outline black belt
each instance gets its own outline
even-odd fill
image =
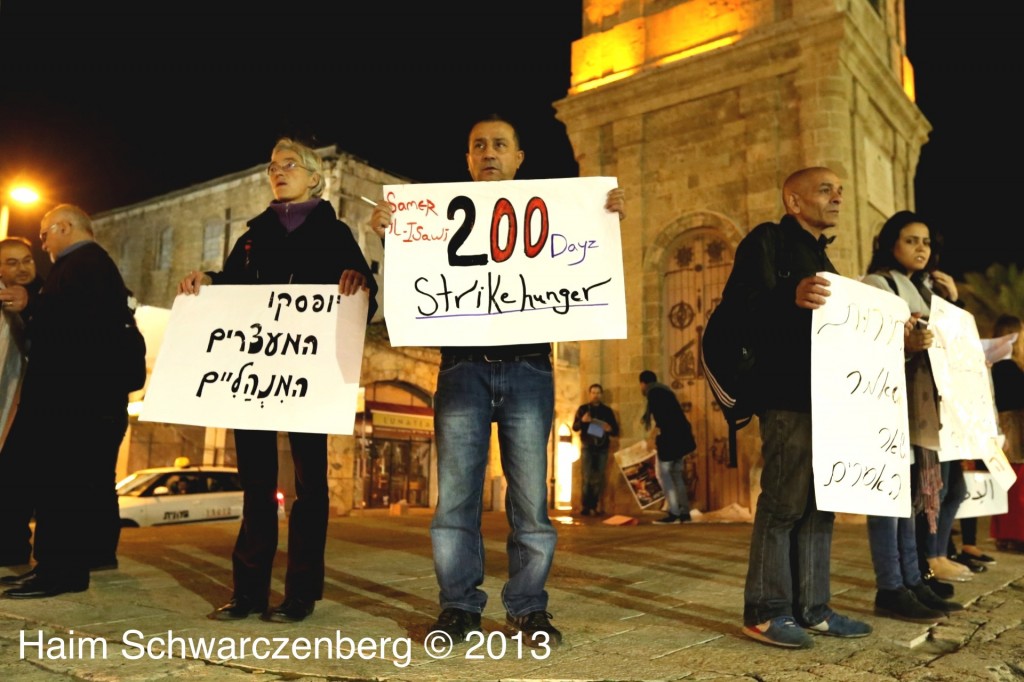
[[[465,361],[472,362],[485,362],[489,363],[512,362],[516,362],[530,358],[545,357],[549,357],[549,353],[534,352],[530,353],[512,354],[498,352],[488,353],[456,353],[443,354],[442,360],[457,362]]]

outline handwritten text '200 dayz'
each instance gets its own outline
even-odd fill
[[[216,328],[210,332],[206,349],[207,354],[223,349],[251,355],[263,355],[268,357],[290,355],[317,355],[319,343],[315,335],[274,331],[264,331],[262,323],[252,323],[249,333],[240,329]],[[228,384],[233,395],[242,394],[246,403],[257,399],[263,407],[265,399],[270,398],[302,397],[306,395],[309,383],[307,378],[290,374],[273,374],[268,377],[262,377],[253,370],[255,362],[247,361],[236,371],[229,370],[223,371],[212,370],[204,373],[195,396],[201,397],[205,388],[209,385],[219,383]],[[303,295],[293,296],[286,292],[270,292],[268,308],[275,309],[274,320],[279,320],[283,308],[289,308],[298,313],[332,313],[335,303],[340,303],[340,295]]]
[[[558,314],[567,314],[571,307],[607,304],[591,300],[591,290],[611,282],[611,278],[582,285],[532,288],[523,274],[518,274],[518,283],[503,289],[501,275],[488,272],[486,282],[480,277],[460,279],[458,284],[450,283],[449,278],[456,278],[453,271],[432,278],[423,276],[414,279],[414,290],[426,299],[416,308],[422,317],[490,315],[531,310],[551,309]],[[515,208],[507,198],[498,199],[492,212],[489,237],[490,253],[465,253],[464,246],[476,223],[476,208],[472,200],[465,196],[455,196],[449,203],[447,213],[449,221],[461,213],[462,221],[448,242],[450,225],[430,231],[415,221],[408,221],[400,227],[396,218],[388,231],[405,242],[447,241],[448,266],[456,268],[505,263],[514,255],[519,241],[520,223]],[[526,258],[533,259],[544,255],[569,267],[583,263],[592,249],[600,248],[599,239],[571,240],[564,235],[550,230],[547,205],[539,196],[527,201],[522,222],[523,252]],[[434,200],[396,201],[393,193],[389,193],[387,199],[392,212],[422,211],[425,215],[437,215]],[[537,234],[532,234],[538,223]]]

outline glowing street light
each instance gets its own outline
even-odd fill
[[[12,187],[8,194],[11,199],[22,204],[33,204],[39,200],[39,194],[31,188],[23,185]],[[7,238],[10,210],[5,200],[0,207],[0,239]]]

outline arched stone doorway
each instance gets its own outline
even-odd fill
[[[751,455],[760,451],[749,443],[757,428],[746,429],[740,434],[744,439],[738,449],[742,455],[736,468],[728,467],[728,429],[712,393],[708,388],[699,363],[701,338],[707,318],[718,303],[731,270],[740,235],[735,225],[723,216],[709,212],[698,212],[684,217],[666,229],[655,243],[652,263],[662,274],[660,317],[663,361],[659,378],[674,390],[693,426],[698,448],[695,454],[686,460],[685,477],[694,507],[706,511],[720,509],[734,503],[750,508],[750,491],[749,480]]]

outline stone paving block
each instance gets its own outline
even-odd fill
[[[871,646],[864,646],[843,659],[844,666],[854,670],[861,670],[875,674],[884,679],[902,679],[907,672],[935,660],[937,654],[933,651],[926,651],[924,647],[913,650],[908,650],[904,647],[883,641],[871,640]]]
[[[679,527],[680,534],[667,534],[662,527],[640,525],[628,529],[582,526],[559,527],[559,548],[547,587],[555,625],[564,632],[565,644],[546,658],[476,650],[481,660],[469,660],[470,648],[464,644],[445,660],[430,659],[420,641],[439,611],[429,545],[429,519],[411,515],[366,521],[343,517],[331,520],[325,595],[311,618],[299,624],[264,623],[254,616],[237,622],[211,622],[205,615],[230,594],[230,551],[235,534],[224,529],[140,529],[123,541],[121,569],[97,574],[88,592],[35,601],[0,600],[0,679],[62,680],[104,679],[153,680],[182,675],[199,680],[268,679],[369,679],[391,682],[534,680],[845,680],[1007,679],[1022,674],[1024,556],[1000,554],[998,566],[957,587],[957,598],[972,605],[933,629],[873,615],[874,578],[863,527],[837,525],[833,553],[833,607],[875,626],[872,636],[851,641],[817,636],[813,650],[783,650],[751,641],[740,633],[749,526]],[[21,632],[40,629],[64,637],[72,628],[80,635],[104,636],[112,648],[129,628],[141,631],[147,639],[173,632],[181,637],[225,639],[235,643],[256,637],[284,637],[290,641],[336,635],[376,639],[410,638],[409,665],[396,665],[397,655],[356,660],[290,658],[280,661],[201,654],[197,659],[37,662],[18,660],[13,645]],[[508,570],[503,541],[508,529],[503,515],[487,513],[483,522],[488,551],[484,589],[490,598],[482,620],[491,637],[510,636],[499,594]],[[281,551],[274,568],[272,601],[282,596],[284,557]],[[913,649],[904,643],[924,633],[924,640]],[[38,677],[24,677],[26,669],[38,672]]]

